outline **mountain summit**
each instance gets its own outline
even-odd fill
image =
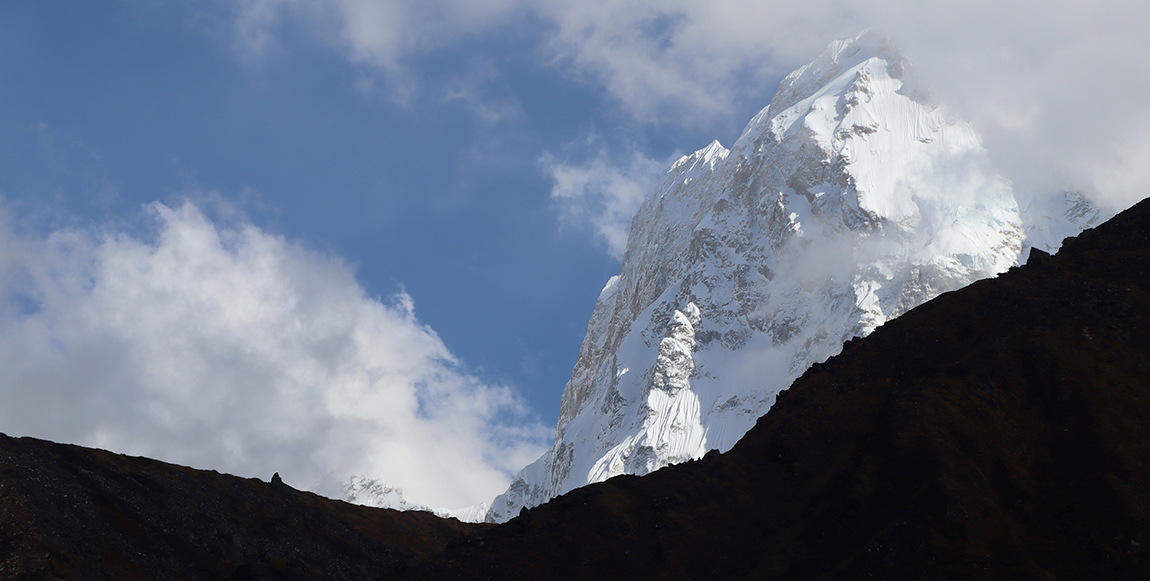
[[[633,219],[621,274],[610,279],[599,297],[571,379],[564,390],[553,448],[518,474],[506,493],[494,499],[486,520],[499,523],[574,488],[622,474],[640,475],[717,450],[726,451],[774,404],[776,395],[815,363],[839,352],[844,341],[867,335],[887,321],[936,296],[1015,266],[1027,247],[1027,230],[1009,182],[995,173],[972,125],[903,91],[909,64],[884,36],[870,32],[832,44],[816,60],[785,77],[771,103],[755,116],[729,151],[717,142],[677,161]]]
[[[1144,200],[1107,222],[1064,241],[1055,257],[1032,247],[1027,264],[920,305],[804,373],[730,451],[669,467],[643,477],[623,476],[575,490],[434,554],[410,579],[1044,579],[1150,579],[1150,381],[1150,200]]]

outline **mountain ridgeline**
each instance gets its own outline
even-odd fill
[[[838,352],[845,341],[862,336],[937,295],[999,273],[1018,263],[1031,244],[1051,250],[1062,237],[1098,220],[1098,210],[1078,196],[1055,202],[1052,209],[1019,207],[1009,182],[996,175],[973,127],[941,107],[917,101],[905,83],[911,66],[884,36],[866,32],[857,38],[834,42],[818,59],[786,76],[770,104],[754,117],[729,151],[717,142],[679,160],[633,218],[621,274],[611,279],[601,293],[570,381],[564,390],[553,448],[519,473],[507,491],[495,499],[486,515],[489,522],[501,522],[574,488],[622,474],[643,475],[671,464],[702,457],[709,450],[727,451],[807,368]]]

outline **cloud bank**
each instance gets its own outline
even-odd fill
[[[435,333],[415,317],[412,298],[402,292],[385,300],[366,296],[350,267],[337,258],[314,252],[246,223],[214,223],[192,202],[173,208],[155,202],[148,208],[157,230],[152,241],[117,232],[57,231],[46,237],[18,236],[7,227],[0,235],[0,367],[0,430],[12,435],[32,435],[266,479],[278,470],[291,485],[304,489],[324,480],[334,485],[353,473],[378,477],[403,489],[409,500],[452,509],[488,500],[506,487],[511,473],[541,453],[547,435],[510,388],[486,384],[463,369]]]
[[[537,28],[541,59],[606,90],[638,124],[701,126],[744,121],[745,104],[766,105],[780,76],[816,57],[832,39],[852,37],[868,27],[888,32],[916,65],[917,83],[978,128],[998,168],[1026,196],[1070,189],[1083,190],[1112,210],[1127,206],[1150,192],[1150,177],[1143,162],[1150,147],[1150,109],[1142,103],[1150,87],[1150,39],[1143,26],[1150,18],[1150,5],[1112,0],[1068,0],[1054,4],[1037,0],[944,0],[937,2],[814,0],[804,3],[719,0],[703,3],[684,0],[444,0],[417,3],[400,0],[239,0],[237,20],[247,36],[259,40],[275,32],[273,15],[291,14],[311,23],[353,60],[384,71],[402,71],[405,57],[460,41],[532,26]]]

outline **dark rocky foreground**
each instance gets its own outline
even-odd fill
[[[419,512],[401,512],[361,507],[294,490],[287,486],[184,467],[149,459],[27,438],[15,439],[0,435],[0,579],[389,579],[415,563],[420,557],[442,551],[448,542],[491,525],[468,525]]]
[[[1146,201],[1068,243],[1055,258],[1036,253],[1027,266],[940,297],[885,325],[868,338],[849,343],[842,354],[808,371],[730,452],[658,471],[642,478],[624,476],[574,491],[500,526],[467,525],[426,515],[357,507],[244,479],[105,452],[27,439],[0,439],[0,578],[53,578],[612,579],[616,578],[895,579],[1150,579],[1150,222],[1150,201]]]

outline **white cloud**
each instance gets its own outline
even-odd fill
[[[589,225],[614,257],[621,259],[625,250],[630,222],[645,198],[653,189],[667,169],[669,162],[652,160],[635,151],[618,158],[610,156],[605,150],[600,150],[595,158],[585,164],[572,164],[558,161],[552,154],[545,154],[539,159],[546,173],[554,182],[551,195],[560,205],[563,217],[569,223]]]
[[[281,8],[291,0],[236,0],[237,8],[237,13],[235,21],[235,29],[236,39],[244,50],[254,55],[262,55],[272,43],[274,38],[274,29],[279,25]]]
[[[117,232],[101,234],[65,229],[42,239],[20,238],[5,230],[0,265],[0,367],[0,430],[13,435],[35,435],[267,479],[276,470],[292,485],[305,489],[329,472],[337,479],[354,473],[375,475],[404,489],[410,501],[456,508],[488,500],[507,486],[510,474],[541,452],[546,433],[509,388],[489,385],[466,373],[433,331],[416,318],[411,297],[402,292],[386,301],[365,296],[351,268],[335,257],[318,254],[245,223],[222,225],[211,221],[191,202],[173,209],[158,203],[149,207],[159,229],[151,242]]]
[[[266,5],[292,6],[297,13],[316,14],[351,59],[387,70],[400,70],[404,56],[528,23],[540,23],[539,38],[551,52],[551,62],[604,87],[638,123],[706,127],[711,123],[740,123],[738,102],[765,105],[773,93],[772,79],[814,58],[832,39],[853,36],[866,27],[889,31],[914,62],[922,85],[979,128],[998,166],[1020,191],[1041,192],[1070,188],[1086,190],[1116,210],[1150,192],[1150,182],[1132,153],[1143,151],[1150,110],[1141,104],[1150,89],[1150,39],[1143,26],[1150,18],[1150,4],[1110,0],[1068,0],[1054,4],[1037,0],[945,0],[937,2],[817,0],[802,2],[652,0],[440,0],[418,3],[393,0],[243,0],[255,22],[275,22],[266,16]]]
[[[248,49],[257,52],[263,49],[274,36],[286,14],[308,22],[346,50],[353,60],[388,70],[398,70],[404,57],[417,52],[438,48],[458,40],[460,36],[480,32],[507,21],[515,11],[529,4],[523,0],[424,0],[417,2],[401,0],[224,0],[234,5],[236,33]]]
[[[704,125],[729,115],[733,104],[750,93],[774,92],[768,82],[814,56],[833,38],[858,33],[857,26],[844,25],[845,15],[837,14],[833,3],[771,3],[743,0],[719,0],[703,3],[686,0],[590,0],[586,2],[548,3],[544,11],[557,25],[550,44],[558,55],[599,81],[640,121],[664,124]]]
[[[1083,189],[1114,211],[1129,205],[1150,193],[1150,181],[1144,173],[1113,171],[1133,161],[1128,155],[1142,147],[1150,124],[1150,109],[1139,105],[1150,88],[1150,71],[1143,64],[1150,55],[1150,39],[1140,25],[1150,19],[1150,6],[1113,1],[1088,2],[1073,0],[1054,4],[1035,2],[946,2],[889,15],[890,29],[914,61],[923,85],[936,91],[943,102],[977,125],[1000,171],[1015,182],[1016,190],[1037,194],[1064,189]]]
[[[1129,2],[1072,0],[1065,2],[963,0],[923,3],[888,0],[864,3],[835,0],[795,3],[722,0],[705,3],[681,1],[597,0],[550,6],[558,27],[552,41],[576,66],[591,72],[640,120],[677,123],[723,118],[748,91],[760,91],[757,101],[765,105],[774,91],[760,80],[782,74],[814,58],[831,39],[852,36],[866,27],[888,31],[914,62],[922,85],[979,128],[1000,170],[1021,190],[1037,193],[1082,188],[1113,209],[1127,206],[1150,192],[1150,183],[1133,153],[1143,151],[1150,122],[1150,109],[1141,104],[1150,89],[1150,39],[1142,24],[1150,20],[1150,5],[1133,5]]]

